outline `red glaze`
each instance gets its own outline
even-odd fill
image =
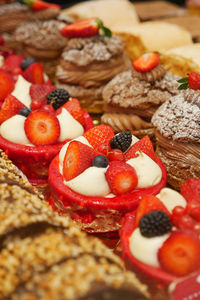
[[[49,183],[52,197],[54,202],[54,206],[60,213],[65,214],[65,213],[70,214],[73,219],[75,218],[75,213],[82,211],[87,212],[87,220],[89,219],[93,221],[87,223],[83,222],[83,217],[79,218],[79,220],[86,231],[91,232],[108,232],[117,230],[121,228],[120,221],[123,216],[128,212],[135,210],[142,196],[148,194],[154,195],[158,194],[161,189],[166,185],[167,179],[166,171],[161,161],[157,157],[155,160],[160,167],[162,171],[162,177],[161,182],[153,187],[136,190],[134,192],[118,196],[112,198],[108,198],[100,196],[85,196],[77,193],[73,191],[63,183],[63,177],[59,171],[59,158],[57,155],[52,162],[50,166],[49,173]],[[92,216],[88,219],[88,213]],[[77,219],[77,213],[76,216]]]

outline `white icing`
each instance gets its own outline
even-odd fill
[[[2,136],[4,138],[14,143],[26,145],[31,145],[30,142],[27,137],[24,130],[24,123],[26,119],[24,116],[19,115],[15,115],[7,120],[1,124],[0,129],[0,133]]]
[[[137,142],[140,140],[136,137],[137,136],[132,135],[132,140],[131,144],[129,148]]]
[[[88,167],[90,168],[87,169],[82,173],[73,179],[64,183],[68,186],[74,191],[80,194],[88,196],[102,196],[106,195],[110,193],[110,189],[108,183],[107,183],[105,175],[107,168]]]
[[[186,207],[187,203],[183,196],[179,193],[176,191],[169,188],[163,188],[158,195],[156,195],[160,200],[166,207],[169,211],[171,213],[175,206],[179,206]]]
[[[31,100],[30,93],[29,94],[31,83],[27,81],[20,75],[19,75],[16,84],[15,82],[15,87],[12,93],[13,97],[14,96],[21,102],[26,106],[30,108],[31,104]]]
[[[126,162],[128,164],[132,166],[135,170],[137,174],[138,178],[138,183],[137,188],[145,188],[153,186],[157,184],[161,181],[162,176],[162,172],[159,166],[148,156],[144,153],[140,151],[138,151],[139,156],[135,158],[132,158]]]
[[[60,136],[58,141],[61,142],[65,141],[67,139],[73,139],[80,136],[81,134],[82,136],[84,132],[84,128],[83,127],[79,122],[75,120],[71,114],[64,108],[62,108],[62,110],[60,114],[57,117],[60,124]]]
[[[167,234],[160,236],[148,238],[143,236],[142,235],[139,228],[137,228],[132,234],[130,238],[130,245],[129,243],[130,250],[133,256],[140,261],[146,264],[156,267],[160,267],[157,254],[159,249],[163,244],[169,236],[171,234]]]
[[[0,67],[3,65],[4,61],[4,57],[0,55]]]

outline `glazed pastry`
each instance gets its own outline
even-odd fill
[[[113,27],[113,32],[118,35],[125,40],[126,46],[126,51],[129,57],[132,59],[141,55],[146,52],[155,51],[161,52],[175,47],[179,47],[184,45],[188,45],[192,43],[192,38],[190,33],[182,28],[176,25],[158,21],[148,21],[150,22],[145,22],[138,25],[132,26],[117,26]]]
[[[191,88],[168,100],[159,108],[152,118],[152,122],[155,128],[155,131],[157,143],[157,153],[165,165],[168,173],[168,181],[174,188],[179,189],[182,183],[189,178],[195,177],[200,178],[199,155],[199,118],[200,112],[199,108],[200,96],[199,90],[193,90],[193,88],[200,89],[198,82],[200,76],[192,71],[189,76],[189,85]],[[188,83],[184,82],[183,88],[187,88]]]
[[[49,171],[49,182],[54,209],[58,210],[63,215],[69,215],[79,223],[83,229],[89,232],[94,232],[109,233],[118,230],[121,226],[120,220],[126,212],[134,210],[138,204],[143,194],[156,194],[166,185],[166,173],[160,160],[155,157],[153,147],[150,140],[147,136],[139,140],[129,132],[123,132],[114,136],[113,130],[108,125],[99,125],[89,130],[82,136],[64,145],[59,154],[51,163]],[[70,157],[74,157],[73,162]]]
[[[125,130],[131,130],[134,134],[140,138],[148,134],[152,139],[154,136],[154,130],[151,122],[151,118],[159,106],[174,95],[178,94],[178,85],[177,81],[178,77],[170,73],[167,73],[163,67],[159,63],[160,59],[158,53],[148,53],[134,60],[132,69],[119,74],[110,81],[106,86],[103,91],[104,109],[104,113],[101,119],[102,123],[110,125],[116,133]],[[142,67],[142,65],[146,67],[145,72],[141,69],[137,67],[138,60]],[[151,65],[153,60],[155,64]]]
[[[184,78],[186,74],[193,71],[199,73],[200,73],[200,44],[198,43],[175,48],[174,48],[164,52],[161,57],[161,61],[164,65],[167,71],[171,72],[178,75]]]
[[[85,27],[82,27],[81,32],[76,33],[76,29],[79,28],[79,22],[67,26],[60,31],[66,37],[70,38],[61,56],[61,59],[57,69],[56,76],[57,81],[56,86],[68,90],[71,95],[80,99],[82,107],[86,109],[91,113],[102,113],[102,90],[106,83],[118,73],[128,68],[130,61],[124,53],[124,43],[120,38],[112,35],[110,31],[108,36],[98,34],[99,30],[99,25],[96,25],[93,32],[93,22],[95,25],[96,19],[89,19],[85,21],[81,21]],[[87,26],[91,26],[92,35],[85,33],[85,29]]]
[[[67,218],[60,217],[52,211],[45,201],[40,200],[33,189],[27,189],[28,182],[22,183],[21,179],[13,178],[13,169],[16,173],[15,167],[8,161],[2,152],[0,158],[1,177],[0,186],[0,218],[1,222],[0,231],[1,244],[0,257],[0,299],[38,299],[45,300],[49,299],[60,300],[96,299],[105,300],[109,294],[109,299],[119,299],[122,295],[126,295],[126,299],[132,299],[133,296],[140,300],[144,300],[148,299],[148,293],[145,285],[141,284],[134,274],[129,272],[125,272],[123,262],[116,256],[97,239],[93,237],[88,237],[73,223]]]
[[[121,233],[121,239],[125,260],[130,268],[132,264],[132,269],[138,273],[142,281],[148,283],[149,290],[153,299],[174,299],[169,296],[175,290],[176,284],[181,278],[189,276],[192,272],[193,276],[200,268],[199,258],[200,248],[199,230],[198,225],[199,219],[199,215],[194,212],[200,211],[199,198],[200,179],[190,179],[182,185],[181,194],[169,188],[165,188],[155,197],[149,196],[143,197],[135,213],[127,214]],[[182,296],[187,297],[196,292],[195,286],[192,294],[192,284],[190,289],[183,290]],[[170,283],[174,283],[173,288],[168,289]]]

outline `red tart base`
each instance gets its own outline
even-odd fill
[[[59,170],[59,158],[57,154],[50,165],[49,172],[49,182],[53,207],[61,214],[69,215],[81,225],[83,229],[89,232],[110,232],[118,230],[121,228],[120,222],[123,216],[127,213],[135,210],[142,196],[148,194],[154,195],[158,194],[163,187],[165,187],[167,180],[167,175],[164,166],[160,160],[156,158],[155,162],[159,165],[162,171],[162,178],[159,184],[149,188],[145,188],[136,190],[131,193],[111,198],[91,196],[84,196],[73,191],[63,183],[63,177]]]

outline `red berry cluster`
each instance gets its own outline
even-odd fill
[[[118,149],[111,149],[109,144],[107,143],[103,143],[99,145],[96,150],[107,157],[109,160],[110,161],[125,161],[125,157],[122,151]]]

